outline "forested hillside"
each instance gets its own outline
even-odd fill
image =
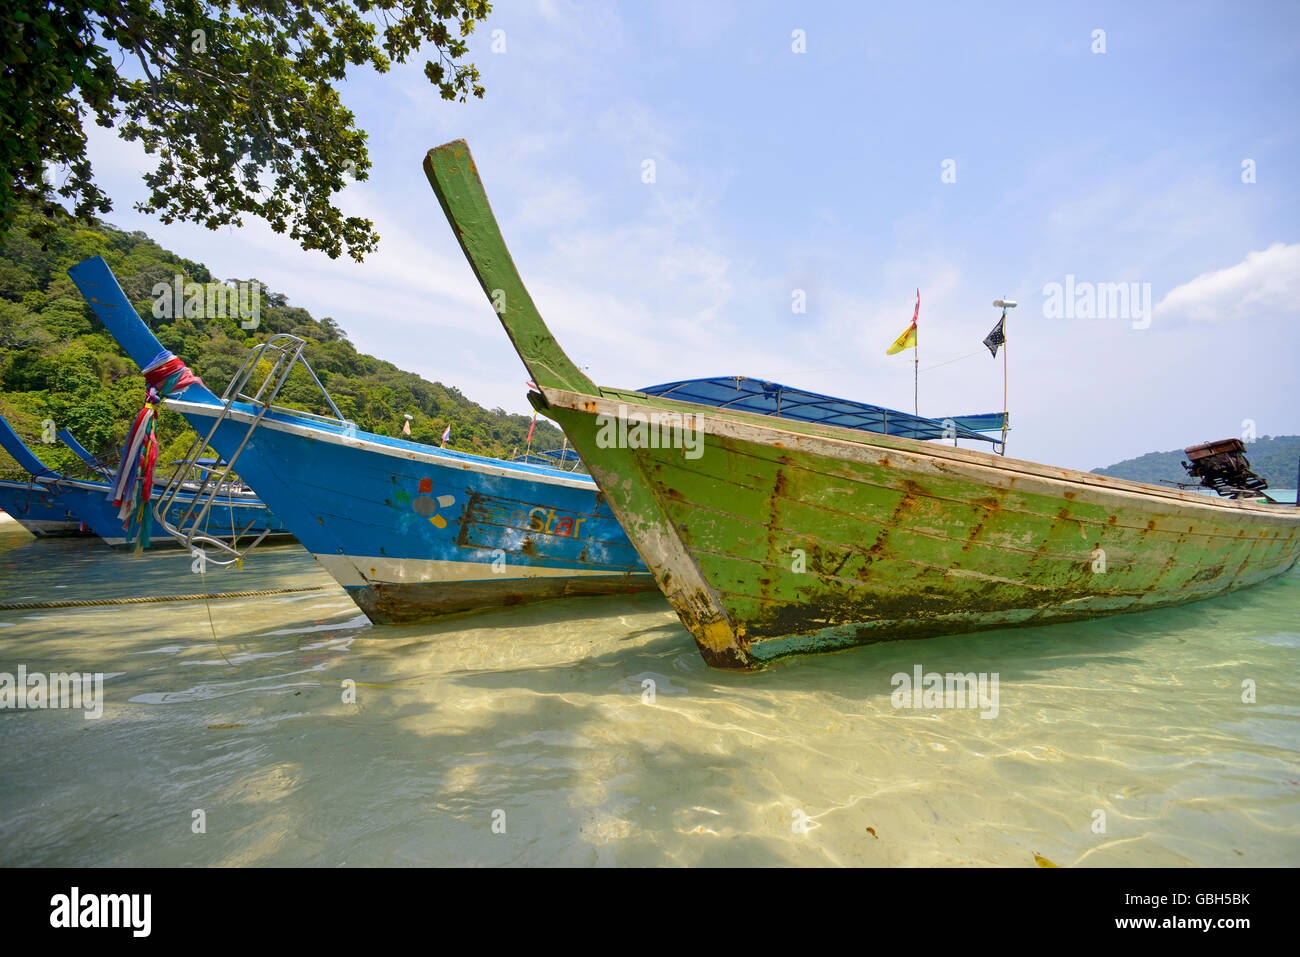
[[[1266,479],[1271,487],[1291,489],[1296,487],[1297,475],[1297,464],[1300,459],[1300,436],[1262,436],[1247,444],[1246,454],[1251,464],[1252,471]],[[1144,482],[1159,483],[1165,479],[1176,481],[1190,481],[1180,463],[1186,459],[1184,451],[1180,449],[1164,452],[1153,452],[1103,468],[1094,469],[1094,473]]]
[[[289,304],[289,292],[262,289],[258,328],[242,329],[238,313],[225,318],[154,317],[156,284],[220,282],[207,266],[167,252],[141,232],[124,232],[104,223],[92,228],[65,221],[42,247],[26,235],[27,222],[19,220],[0,249],[0,411],[49,465],[76,474],[76,458],[60,445],[40,444],[44,423],[71,430],[89,450],[113,466],[144,396],[144,379],[96,319],[66,273],[68,267],[90,256],[103,255],[141,315],[167,349],[179,356],[219,394],[253,345],[283,331],[307,339],[306,356],[343,414],[365,431],[400,436],[404,413],[412,413],[411,439],[436,446],[446,425],[453,429],[449,448],[503,458],[523,451],[531,417],[481,408],[453,386],[428,381],[381,359],[358,353],[332,318],[315,319],[304,309]],[[180,457],[195,437],[178,414],[165,410],[158,422],[163,463]],[[295,374],[281,394],[280,404],[326,412],[307,376]],[[560,448],[561,433],[539,417],[533,450]],[[0,470],[12,478],[17,464],[0,451]]]

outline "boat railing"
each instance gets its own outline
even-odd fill
[[[255,535],[254,531],[258,516],[254,514],[241,530],[234,507],[248,504],[248,496],[232,492],[243,485],[236,479],[238,459],[269,411],[354,431],[355,425],[343,416],[305,357],[306,339],[280,332],[254,347],[221,395],[222,408],[207,431],[195,439],[155,501],[154,517],[164,530],[194,554],[200,552],[206,562],[225,566],[240,561],[272,531],[269,522]],[[201,461],[218,429],[231,417],[237,402],[253,407],[253,416],[232,455],[219,460],[215,468]],[[302,368],[316,387],[332,415],[279,406],[274,403],[295,368]],[[218,517],[223,509],[229,513],[229,537],[211,532],[208,525],[215,509]],[[167,515],[179,503],[179,514],[173,519]]]

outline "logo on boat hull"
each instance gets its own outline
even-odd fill
[[[400,505],[408,504],[416,514],[428,520],[430,524],[439,529],[446,529],[448,522],[438,510],[448,508],[455,504],[455,495],[433,495],[432,479],[425,477],[420,480],[417,494],[413,496],[404,490],[400,490],[393,496]]]

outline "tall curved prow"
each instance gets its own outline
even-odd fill
[[[526,289],[507,248],[465,140],[457,140],[429,151],[424,162],[424,170],[467,258],[518,353],[539,388],[598,395],[599,390],[566,355],[551,334]]]
[[[214,504],[230,504],[228,499],[218,499],[218,495],[228,490],[234,463],[269,406],[264,405],[239,447],[219,471],[195,473],[193,467],[225,419],[239,394],[237,389],[228,389],[225,397],[219,398],[199,381],[193,381],[165,398],[221,408],[221,415],[207,419],[189,414],[185,416],[200,436],[152,502],[154,518],[167,533],[187,549],[202,548],[208,561],[221,565],[236,563],[272,531],[269,523],[260,528],[255,520],[242,529],[232,521],[232,543],[205,531]],[[104,259],[96,256],[68,268],[68,274],[102,323],[137,366],[146,371],[171,356],[138,315]],[[179,518],[172,511],[172,506],[180,503]],[[280,385],[289,373],[286,367]],[[197,473],[197,481],[189,480]]]
[[[461,139],[430,150],[423,161],[426,175],[470,265],[541,394],[529,393],[530,402],[557,422],[568,435],[669,602],[676,609],[710,663],[725,668],[750,668],[754,664],[736,637],[716,596],[677,537],[662,532],[667,526],[656,517],[663,513],[663,504],[644,482],[629,480],[627,470],[640,468],[632,459],[604,462],[591,426],[604,393],[564,353],[542,319],[526,289],[505,244],[468,147]],[[609,494],[616,483],[623,495]]]
[[[139,316],[102,257],[95,256],[70,267],[67,272],[98,318],[131,359],[143,370],[148,369],[166,350]],[[219,403],[217,397],[201,383],[196,382],[185,387],[175,397],[198,402]]]
[[[61,474],[45,465],[16,433],[4,418],[0,415],[0,445],[33,479],[46,478],[57,480],[61,478]]]

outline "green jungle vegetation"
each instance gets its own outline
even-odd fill
[[[99,322],[65,272],[73,264],[98,254],[108,262],[129,298],[165,348],[179,357],[219,395],[254,345],[277,333],[289,333],[307,340],[305,356],[345,417],[365,431],[400,437],[404,413],[412,413],[411,440],[437,446],[448,423],[452,430],[448,448],[497,458],[523,453],[531,417],[482,408],[453,386],[430,381],[355,349],[333,318],[316,319],[263,284],[258,328],[245,331],[235,310],[228,318],[154,317],[156,284],[218,282],[209,267],[166,251],[141,231],[125,232],[98,221],[93,228],[62,215],[43,243],[27,235],[32,222],[21,215],[0,242],[0,412],[46,464],[72,476],[89,474],[62,444],[45,443],[54,430],[68,428],[91,453],[115,468],[125,438],[145,396],[145,379]],[[164,408],[157,419],[161,466],[182,457],[197,437],[178,413]],[[307,374],[298,366],[280,394],[276,404],[321,413],[330,411]],[[533,451],[561,448],[562,435],[554,425],[538,417]],[[12,458],[0,451],[0,473],[9,478],[25,477]]]
[[[1296,487],[1298,463],[1300,459],[1300,435],[1285,436],[1261,436],[1246,444],[1246,455],[1254,472],[1264,478],[1272,488],[1292,489]],[[1102,468],[1093,469],[1093,473],[1160,485],[1162,480],[1190,482],[1180,463],[1186,459],[1183,449],[1164,452],[1152,452]]]

